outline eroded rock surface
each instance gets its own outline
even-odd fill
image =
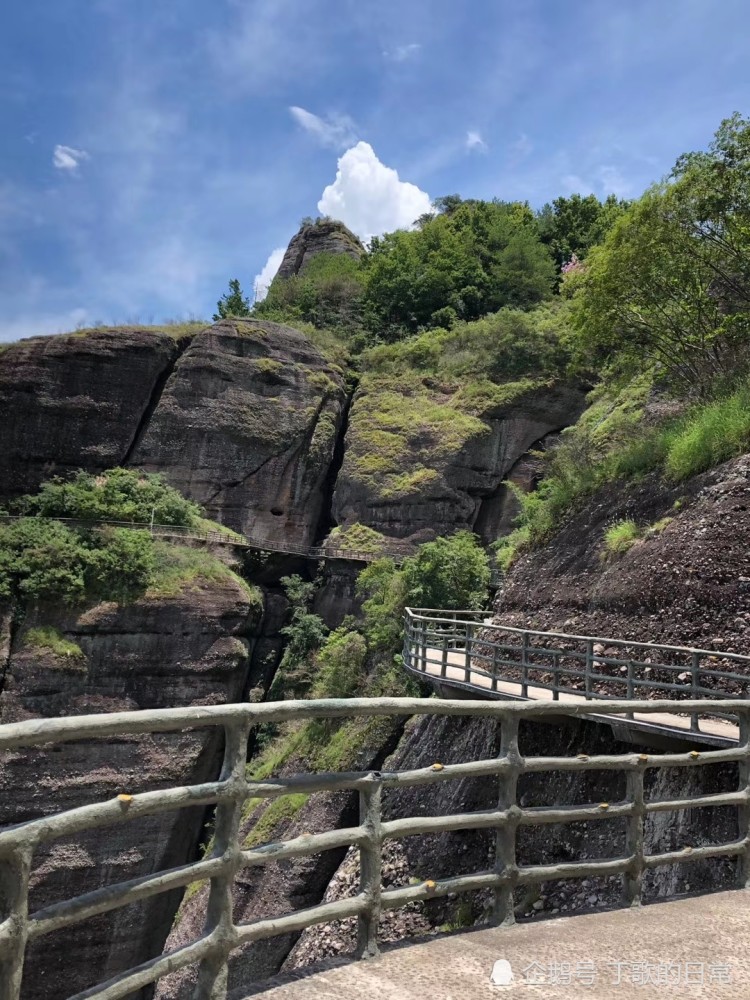
[[[337,481],[333,501],[334,520],[344,528],[358,522],[394,537],[423,541],[464,528],[474,529],[484,499],[496,496],[499,487],[520,457],[546,434],[574,422],[584,405],[584,393],[574,386],[560,385],[529,388],[503,404],[477,406],[475,401],[463,397],[458,386],[441,384],[429,377],[398,381],[390,377],[364,376],[354,397],[346,439],[343,465]]]
[[[133,463],[163,476],[185,495],[205,506],[210,516],[235,529],[263,539],[310,545],[317,527],[324,498],[324,487],[346,401],[343,376],[302,333],[278,324],[248,320],[233,320],[220,322],[195,338],[173,373],[141,443],[133,456]]]
[[[48,612],[30,615],[15,638],[0,702],[0,724],[33,718],[240,701],[245,695],[252,642],[261,618],[261,605],[239,581],[201,583],[172,597],[145,598],[127,607],[104,603],[77,615]],[[215,779],[220,763],[221,735],[208,730],[72,742],[0,755],[0,826],[130,793]],[[50,843],[36,852],[30,897],[31,910],[93,889],[183,864],[194,859],[207,815],[202,807],[155,815]],[[160,953],[181,894],[178,890],[42,937],[27,953],[23,1000],[61,1000]],[[60,654],[34,644],[34,627],[52,628],[81,651]]]
[[[320,219],[316,222],[304,223],[289,244],[277,273],[278,278],[289,278],[301,273],[314,257],[319,254],[344,254],[357,259],[364,255],[365,250],[360,240],[340,221]]]
[[[124,464],[164,383],[187,340],[178,341],[169,334],[128,327],[59,336],[34,338],[6,346],[0,355],[0,496],[7,498],[35,491],[41,483],[55,475],[64,475],[81,468],[94,472]]]

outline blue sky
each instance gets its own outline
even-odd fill
[[[565,4],[548,0],[29,0],[4,5],[0,23],[0,340],[61,331],[82,324],[210,316],[230,277],[238,277],[249,292],[257,275],[270,273],[269,256],[286,244],[303,216],[327,210],[366,235],[411,222],[430,199],[446,193],[528,200],[534,207],[573,191],[635,195],[668,171],[679,152],[706,146],[721,119],[736,110],[750,112],[750,35],[746,0],[579,0]]]

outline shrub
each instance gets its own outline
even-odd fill
[[[164,524],[186,526],[192,526],[202,514],[200,508],[164,482],[158,475],[144,473],[133,469],[115,468],[96,475],[81,471],[70,481],[58,477],[44,483],[36,495],[23,497],[15,505],[19,512],[53,518],[72,518],[84,520],[108,520],[132,522]]]
[[[667,441],[665,468],[667,474],[672,480],[680,481],[714,466],[746,450],[750,445],[750,388],[744,387],[727,397],[697,408],[674,430]]]
[[[641,537],[640,530],[635,522],[629,519],[623,519],[612,524],[606,531],[604,537],[605,551],[609,554],[614,555],[626,553]]]
[[[25,637],[25,643],[28,647],[49,650],[57,656],[74,661],[79,661],[85,658],[83,652],[78,644],[65,638],[57,629],[47,626],[43,626],[29,629]]]

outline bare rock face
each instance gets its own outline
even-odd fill
[[[93,472],[124,464],[186,340],[178,341],[167,334],[129,327],[60,336],[34,338],[10,345],[0,354],[0,412],[4,413],[0,433],[0,496],[7,498],[35,491],[44,480],[82,468]]]
[[[519,556],[497,597],[496,610],[505,624],[557,631],[746,653],[750,636],[750,581],[747,568],[747,552],[750,545],[750,457],[743,456],[685,482],[670,485],[655,474],[631,484],[616,483],[605,486],[561,520],[558,533],[544,546]],[[618,555],[607,552],[603,539],[609,525],[624,519],[635,521],[640,536],[628,551]]]
[[[325,484],[346,400],[343,376],[302,333],[278,324],[249,320],[221,321],[196,337],[180,360],[163,393],[157,409],[133,457],[133,464],[161,474],[182,493],[205,506],[210,516],[235,529],[263,539],[309,544],[315,534],[325,496]]]
[[[241,701],[245,693],[252,642],[262,614],[259,601],[239,582],[228,576],[225,582],[195,583],[193,589],[170,597],[144,598],[129,606],[102,604],[79,614],[46,612],[31,614],[14,638],[0,701],[0,724],[32,718]],[[208,729],[181,733],[71,742],[0,755],[0,827],[118,795],[215,779],[220,765],[221,735]],[[29,904],[33,910],[99,887],[178,866],[194,859],[207,815],[202,807],[155,815],[58,841],[36,851]],[[178,890],[87,921],[41,939],[28,950],[22,1000],[61,1000],[160,953],[180,897]],[[39,627],[52,628],[69,644],[54,650],[38,645]]]
[[[497,503],[498,490],[512,468],[533,444],[551,432],[574,422],[584,407],[584,394],[579,388],[563,384],[523,389],[505,403],[476,405],[474,399],[461,397],[462,389],[427,377],[396,380],[389,376],[367,376],[362,379],[351,408],[344,459],[333,496],[333,518],[344,528],[359,522],[387,535],[419,542],[467,528],[474,529],[495,519],[480,516],[485,499]]]
[[[289,278],[302,272],[313,257],[319,254],[344,254],[359,259],[365,252],[365,248],[359,239],[341,222],[328,219],[321,219],[316,222],[304,223],[290,242],[277,273],[278,278]]]

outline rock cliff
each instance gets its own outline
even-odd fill
[[[44,480],[82,468],[93,472],[125,464],[174,364],[190,337],[177,339],[168,334],[122,326],[55,337],[37,337],[7,346],[0,354],[0,411],[3,415],[0,443],[0,499],[35,491]]]
[[[219,322],[194,339],[170,378],[148,428],[132,457],[132,463],[161,474],[185,495],[204,505],[211,516],[234,529],[265,539],[311,544],[320,518],[326,480],[346,402],[343,376],[302,333],[274,323],[245,320]]]
[[[519,557],[498,597],[496,611],[506,623],[563,631],[745,652],[750,634],[750,589],[747,554],[750,543],[750,524],[744,515],[750,504],[750,458],[743,456],[673,487],[653,475],[630,485],[618,483],[605,487],[565,518],[554,537],[544,547]],[[610,524],[623,518],[635,521],[642,537],[619,557],[606,554],[603,535]]]
[[[278,278],[289,278],[301,273],[314,257],[319,254],[344,254],[358,259],[364,254],[365,249],[360,240],[341,222],[329,219],[320,219],[315,222],[305,222],[290,242],[277,273]]]
[[[259,631],[262,611],[258,595],[228,574],[224,582],[197,580],[175,594],[147,596],[128,607],[105,603],[77,613],[48,609],[31,612],[13,639],[0,704],[0,724],[29,718],[239,701],[246,695],[254,636]],[[15,823],[51,812],[138,791],[210,780],[218,774],[221,746],[216,734],[197,732],[97,741],[78,741],[6,755],[0,762],[0,825]],[[110,884],[176,866],[194,858],[203,833],[204,808],[159,815],[59,841],[37,852],[31,885],[31,909],[101,886],[103,873]],[[45,937],[28,951],[23,1000],[60,1000],[160,953],[181,894],[180,890],[76,925],[70,930]]]
[[[417,542],[480,525],[492,526],[492,518],[482,515],[482,506],[503,504],[503,482],[520,457],[542,437],[575,421],[584,406],[584,393],[573,385],[513,385],[505,387],[488,384],[485,398],[468,395],[459,385],[417,376],[397,380],[393,376],[370,375],[363,376],[352,403],[343,462],[333,497],[333,516],[343,529],[357,521],[388,535]]]

